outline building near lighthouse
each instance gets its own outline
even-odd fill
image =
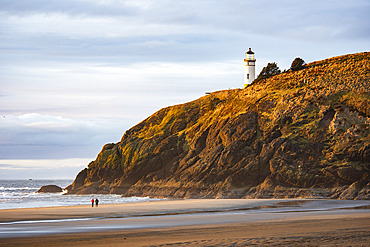
[[[254,56],[254,52],[249,47],[249,51],[246,52],[246,59],[244,59],[245,66],[244,71],[244,88],[254,81],[255,77],[255,64],[256,60]]]

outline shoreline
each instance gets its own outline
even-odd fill
[[[234,223],[228,224],[178,227],[155,229],[134,229],[96,232],[90,233],[83,233],[61,234],[32,237],[28,237],[0,238],[0,244],[5,247],[12,246],[24,247],[43,246],[51,246],[60,247],[69,246],[73,247],[82,246],[98,246],[102,247],[115,246],[229,246],[349,246],[358,247],[367,246],[370,241],[370,216],[357,218],[348,217],[333,219],[316,219],[257,222]]]
[[[52,207],[0,209],[0,223],[6,222],[19,221],[45,220],[66,219],[73,219],[97,217],[131,216],[129,217],[142,216],[171,215],[176,215],[192,213],[206,213],[243,210],[247,210],[263,208],[273,208],[289,206],[298,206],[304,203],[319,200],[309,199],[170,199],[166,200],[150,201],[109,204],[99,204],[99,207],[91,207],[91,204],[70,206],[54,206]]]
[[[135,217],[173,215],[178,215],[196,213],[212,213],[242,211],[267,209],[284,209],[289,212],[291,208],[302,212],[317,211],[324,211],[330,209],[370,209],[370,201],[342,200],[320,199],[170,199],[168,200],[149,201],[112,204],[99,204],[99,207],[91,207],[91,204],[70,206],[41,207],[5,209],[0,209],[0,223],[22,221],[47,220],[70,219],[75,219],[101,217]]]
[[[89,206],[77,206],[0,210],[0,246],[92,246],[116,246],[124,243],[130,246],[138,246],[170,244],[193,246],[210,246],[217,245],[226,246],[229,241],[242,245],[252,244],[267,245],[267,241],[286,244],[297,239],[310,244],[319,241],[318,234],[323,238],[331,238],[331,243],[342,245],[350,242],[353,247],[357,243],[362,244],[370,241],[370,201],[304,200],[290,200],[268,199],[264,200],[244,199],[189,199],[187,200],[174,200],[158,201],[124,204],[102,204],[97,208]]]

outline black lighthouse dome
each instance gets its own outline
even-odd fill
[[[245,53],[250,54],[254,54],[254,53],[251,49],[251,48],[248,49],[250,50]]]

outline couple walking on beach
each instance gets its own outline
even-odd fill
[[[95,200],[93,199],[91,200],[92,206],[93,208],[94,206],[94,201],[96,206],[97,208],[99,203],[99,201],[97,197]]]

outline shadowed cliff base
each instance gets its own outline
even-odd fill
[[[365,52],[332,58],[307,64],[299,71],[290,71],[253,83],[245,89],[238,89],[215,92],[189,103],[168,107],[160,110],[126,132],[119,143],[106,144],[96,159],[78,174],[73,184],[67,187],[69,193],[113,193],[128,196],[142,196],[180,198],[324,198],[347,199],[370,199],[370,178],[369,174],[370,154],[370,92],[370,53]]]

